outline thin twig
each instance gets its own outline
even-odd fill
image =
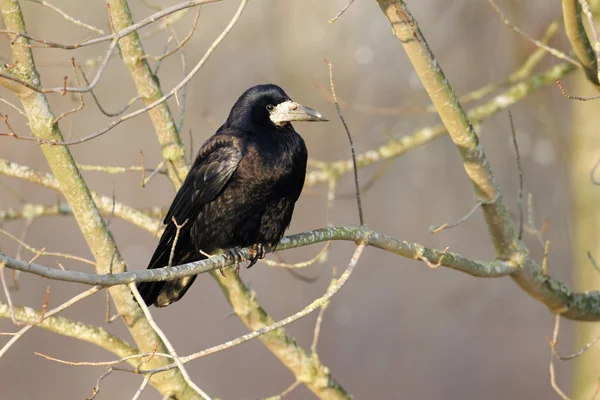
[[[201,8],[202,7],[198,7],[194,21],[192,27],[190,31],[183,40],[176,45],[176,47],[169,51],[165,52],[159,56],[154,56],[146,55],[145,59],[146,58],[150,58],[156,61],[161,61],[166,58],[173,54],[182,48],[191,38],[196,30],[200,14]]]
[[[600,165],[600,158],[598,158],[598,159],[592,168],[590,172],[590,178],[591,182],[595,185],[600,185],[600,181],[596,180],[595,175],[597,170]]]
[[[20,239],[16,237],[10,233],[0,228],[0,233],[8,237],[18,243],[20,247],[24,248],[38,257],[43,256],[51,256],[63,258],[72,260],[95,266],[96,264],[94,261],[81,257],[66,253],[54,252],[49,252],[44,249],[39,250],[32,247]],[[20,259],[20,257],[15,257],[16,259]]]
[[[141,171],[150,172],[154,174],[159,174],[166,175],[167,173],[166,169],[163,168],[164,164],[164,161],[161,161],[156,168],[147,168],[143,165],[141,166],[134,165],[129,167],[113,166],[91,165],[83,164],[77,164],[78,168],[83,171],[87,171],[102,172],[113,175],[120,174],[127,172],[137,172]]]
[[[311,346],[311,353],[316,356],[317,352],[317,348],[320,335],[323,318],[324,313],[330,302],[327,302],[322,305],[320,309],[316,320],[314,329],[313,334],[313,338]],[[335,277],[335,267],[332,270],[332,278],[328,290],[334,285],[335,285],[337,280]]]
[[[8,30],[0,30],[1,33],[11,34],[44,44],[45,47],[58,48],[66,50],[72,50],[104,42],[118,40],[148,25],[153,23],[162,18],[179,11],[193,7],[220,1],[221,0],[194,0],[187,1],[168,7],[149,16],[132,25],[117,32],[94,39],[86,39],[72,45],[57,43],[34,37],[24,32],[19,32]],[[16,38],[11,41],[16,42]]]
[[[558,86],[561,93],[565,98],[574,100],[585,101],[593,100],[598,99],[600,98],[600,95],[598,95],[587,97],[582,97],[570,95],[567,93],[562,84],[560,79],[557,79],[556,82],[557,86]]]
[[[181,229],[188,223],[188,219],[186,219],[180,226],[177,222],[174,216],[172,218],[172,222],[173,222],[176,228],[176,232],[175,237],[172,244],[169,258],[168,267],[171,269],[174,256],[175,250],[179,237]]]
[[[280,394],[263,399],[265,400],[280,400],[284,397],[290,393],[302,383],[298,380],[295,380],[292,384],[282,391]]]
[[[553,351],[555,357],[560,360],[565,361],[571,360],[581,356],[583,354],[599,340],[600,340],[600,336],[597,336],[586,344],[582,349],[575,353],[565,356],[560,356],[557,352],[555,347],[557,346],[552,347]]]
[[[553,338],[551,342],[549,341],[551,349],[549,367],[551,384],[556,393],[564,400],[570,400],[558,386],[556,382],[555,372],[554,365],[554,358],[555,348],[558,342],[558,337],[560,321],[560,315],[557,314],[555,317],[555,325],[553,334]]]
[[[112,366],[117,365],[130,360],[157,356],[169,358],[174,358],[169,354],[163,353],[159,353],[155,352],[150,352],[131,355],[120,359],[111,361],[89,362],[86,361],[82,362],[76,362],[60,359],[43,354],[38,352],[34,352],[35,355],[42,357],[48,360],[72,366]],[[141,363],[147,362],[151,359],[149,358]]]
[[[102,106],[97,96],[93,90],[90,90],[90,93],[99,110],[105,115],[109,117],[115,117],[120,115],[124,112],[138,100],[142,98],[139,94],[133,98],[126,104],[115,112],[110,112],[105,110]],[[90,85],[89,81],[86,76],[82,68],[79,66],[80,71],[84,80],[88,86]]]
[[[216,48],[230,32],[239,19],[249,0],[241,0],[239,7],[229,23],[226,27],[208,49],[200,61],[195,66],[189,74],[170,91],[154,102],[140,109],[125,115],[114,121],[102,129],[98,131],[78,139],[66,141],[60,141],[48,140],[31,137],[21,137],[20,139],[55,145],[73,145],[80,144],[100,136],[111,130],[118,125],[125,121],[145,113],[172,97],[191,80],[202,67]],[[97,83],[98,75],[92,83],[90,87],[78,90],[71,90],[72,91],[90,91],[93,86]],[[17,79],[0,73],[0,76],[11,80],[21,81]],[[25,86],[36,91],[40,91],[28,83],[24,82]],[[200,0],[193,2],[196,3],[218,1],[218,0]],[[76,88],[66,88],[67,91]],[[50,89],[42,92],[54,91]],[[191,1],[186,3],[193,3]]]
[[[493,0],[489,0],[490,4],[494,9],[503,23],[505,24],[513,30],[521,35],[529,41],[536,45],[537,47],[545,50],[553,56],[566,61],[574,65],[579,68],[583,68],[579,61],[552,47],[548,46],[540,41],[530,37],[524,32],[519,28],[510,22],[504,15],[500,9]]]
[[[20,261],[22,257],[22,251],[24,247],[23,245],[25,242],[28,233],[33,223],[34,219],[30,217],[25,219],[25,224],[21,233],[19,240],[20,242],[15,253],[15,258]],[[15,290],[19,290],[19,285],[18,280],[20,275],[20,271],[12,271],[11,275],[12,279],[13,286]]]
[[[88,24],[76,19],[60,9],[54,5],[44,0],[29,0],[29,1],[46,6],[47,7],[60,14],[64,18],[69,21],[77,25],[102,35],[106,33],[102,30],[92,25]]]
[[[16,111],[21,115],[26,118],[27,118],[27,114],[21,109],[17,106],[9,101],[3,98],[0,98],[0,102],[4,103]]]
[[[138,400],[145,389],[149,383],[151,376],[150,374],[149,374],[145,376],[140,386],[132,398],[132,400]]]
[[[14,325],[19,326],[25,325],[22,321],[18,321],[15,314],[14,305],[12,301],[12,297],[9,290],[4,273],[5,265],[4,263],[0,263],[0,280],[10,311],[11,319]],[[0,356],[1,358],[1,353]]]
[[[45,314],[49,303],[49,299],[51,291],[51,287],[47,286],[44,302],[41,309],[40,316],[39,320],[38,320],[37,324],[39,324],[43,322],[45,318]]]
[[[63,303],[57,307],[46,313],[45,318],[52,316],[60,312],[83,299],[92,295],[103,289],[101,286],[95,286],[75,296],[69,300]],[[0,359],[11,346],[31,329],[31,328],[43,321],[38,321],[37,323],[25,326],[10,339],[0,350]]]
[[[440,232],[440,231],[453,228],[463,223],[469,219],[484,203],[479,200],[472,209],[465,215],[457,221],[452,223],[445,223],[439,226],[433,226],[429,228],[430,233],[435,234]]]
[[[349,7],[353,4],[355,0],[350,0],[342,10],[334,17],[327,22],[330,24],[332,24],[337,21],[337,19],[341,17],[341,15],[347,11]]]
[[[550,242],[549,240],[545,242],[543,259],[542,262],[542,274],[543,276],[547,276],[547,267],[548,263],[549,247]]]
[[[132,283],[128,285],[149,323],[162,341],[175,361],[175,363],[185,381],[192,389],[206,400],[211,400],[211,398],[194,383],[189,376],[182,362],[178,356],[174,348],[160,327],[156,323],[138,290],[135,283]]]
[[[441,257],[439,257],[438,262],[434,264],[426,257],[425,257],[421,254],[416,254],[415,259],[422,261],[429,267],[432,269],[436,269],[440,267],[442,264],[449,248],[449,246],[448,246],[440,253],[437,254]]]
[[[190,140],[189,149],[189,164],[191,165],[193,164],[194,156],[194,144],[192,131],[193,130],[189,129],[189,142]]]
[[[106,372],[101,375],[98,379],[96,384],[93,389],[93,393],[91,397],[86,399],[87,400],[93,400],[100,391],[100,386],[101,382],[113,372],[113,368],[109,367]]]
[[[83,93],[76,93],[79,98],[79,105],[73,109],[67,111],[63,113],[55,119],[55,123],[57,123],[63,118],[70,114],[72,114],[80,111],[84,108],[85,104],[83,96]],[[77,85],[77,87],[81,87],[81,86],[78,74],[77,75],[77,70],[74,57],[72,57],[71,60],[74,74]]]
[[[272,331],[285,326],[313,312],[331,299],[344,285],[347,282],[358,262],[366,245],[365,243],[361,243],[356,248],[352,256],[347,268],[334,285],[331,285],[328,291],[321,297],[314,301],[302,310],[290,316],[270,325],[239,337],[235,339],[191,355],[180,358],[180,363],[184,364],[202,357],[231,348]],[[144,370],[136,371],[131,369],[119,368],[117,369],[131,372],[144,374],[151,373],[152,374],[169,370],[179,366],[176,362],[153,370]],[[139,302],[143,302],[139,293],[134,293]],[[135,284],[128,285],[135,289]],[[177,361],[177,357],[171,353],[174,357]]]
[[[343,115],[335,93],[335,89],[333,77],[333,66],[330,62],[325,59],[324,61],[329,67],[330,86],[332,95],[336,108],[338,114],[342,122],[346,132],[349,140],[354,171],[354,177],[357,203],[360,225],[364,225],[364,220],[361,200],[360,191],[360,186],[358,176],[358,170],[354,145],[349,129]]]
[[[506,80],[500,83],[491,83],[479,88],[459,97],[459,101],[463,106],[468,103],[479,100],[495,91],[506,87],[529,77],[534,69],[542,60],[547,53],[544,49],[537,47],[527,58],[520,67],[510,74]],[[425,106],[403,106],[381,107],[375,107],[368,105],[354,103],[352,107],[355,111],[383,116],[388,115],[416,114],[427,113],[438,113],[432,104]],[[548,25],[541,42],[546,45],[557,31],[560,25],[559,21],[554,21]],[[329,99],[329,91],[323,88],[324,95]],[[315,82],[320,90],[322,86]],[[339,103],[343,104],[341,99]]]
[[[523,197],[523,173],[517,140],[515,127],[513,122],[512,113],[508,111],[511,129],[512,138],[514,149],[516,154],[516,158],[519,181],[519,187],[517,199],[517,203],[519,211],[519,224],[518,239],[521,240],[522,238],[524,222]]]
[[[272,267],[279,267],[291,269],[304,268],[312,265],[321,260],[331,244],[331,241],[328,241],[322,249],[318,253],[316,256],[309,260],[292,264],[283,262],[278,262],[265,259],[261,261]]]
[[[588,251],[587,254],[589,260],[592,265],[596,270],[596,271],[600,273],[600,267],[595,260],[590,251]]]

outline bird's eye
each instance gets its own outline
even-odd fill
[[[266,107],[266,108],[268,111],[272,111],[274,108],[275,107],[271,104],[268,104]]]

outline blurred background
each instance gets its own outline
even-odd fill
[[[425,264],[368,247],[353,276],[325,312],[318,348],[320,360],[356,399],[509,399],[556,398],[548,377],[550,349],[545,337],[552,335],[554,318],[543,305],[524,293],[509,278],[478,279],[443,268],[432,270]],[[428,106],[429,99],[376,1],[358,1],[333,25],[328,24],[348,0],[251,0],[237,25],[188,86],[183,138],[189,151],[191,131],[193,151],[221,125],[238,96],[251,85],[270,82],[280,85],[296,101],[314,108],[329,118],[330,123],[295,125],[306,141],[311,159],[327,162],[350,158],[348,141],[329,96],[327,59],[333,63],[337,92],[359,154],[439,121],[435,114],[402,112],[404,107]],[[454,251],[472,259],[492,260],[495,255],[480,211],[456,228],[432,235],[428,227],[460,219],[476,202],[456,148],[445,135],[394,160],[390,167],[362,197],[368,227],[402,240]],[[595,105],[570,102],[551,84],[512,107],[525,178],[525,194],[532,192],[535,218],[539,229],[546,220],[544,239],[550,240],[549,273],[572,284],[573,234],[571,160],[574,109],[592,110]],[[536,48],[504,25],[487,2],[468,0],[408,1],[410,9],[456,92],[462,95],[487,84],[503,82]],[[104,368],[65,366],[35,357],[34,351],[74,361],[112,360],[116,357],[91,345],[36,328],[11,348],[0,363],[2,397],[8,399],[65,399],[89,397]],[[189,363],[188,370],[195,382],[209,394],[225,399],[255,399],[276,395],[290,385],[295,378],[258,340]],[[198,351],[246,333],[213,280],[205,274],[181,302],[153,314],[181,356]],[[335,241],[326,261],[298,272],[315,280],[311,283],[298,280],[285,270],[260,264],[240,275],[257,292],[260,303],[276,320],[294,313],[324,293],[331,279],[331,267],[345,268],[354,244]],[[151,120],[144,114],[89,142],[70,147],[77,161],[84,164],[125,166],[140,165],[140,150],[151,168],[162,160]],[[306,187],[298,203],[289,234],[331,225],[357,225],[353,180],[348,174],[340,180],[332,213],[327,214],[326,185]],[[110,175],[103,172],[83,172],[91,189],[138,208],[169,205],[175,193],[169,181],[160,174],[142,189],[139,172]],[[517,215],[518,177],[507,112],[501,112],[480,125],[482,143],[508,206]],[[73,217],[54,217],[35,220],[25,240],[33,247],[92,257]],[[58,14],[34,2],[21,1],[30,35],[69,44],[85,39],[91,32],[68,22]],[[196,32],[184,48],[188,68],[195,65],[238,8],[238,2],[230,0],[203,6]],[[65,75],[72,77],[70,57],[87,66],[105,53],[108,43],[76,50],[34,49],[44,87],[61,86]],[[548,24],[562,16],[560,2],[497,0],[509,19],[535,38],[541,38]],[[145,269],[158,240],[152,235],[115,218],[110,227],[130,269]],[[104,108],[115,112],[137,94],[128,72],[117,56],[113,58],[96,91]],[[56,306],[85,288],[21,274],[19,291],[13,293],[14,302],[40,309],[48,283],[51,287],[50,307]],[[25,182],[0,176],[0,207],[18,207],[22,201],[52,205],[59,198],[53,191]],[[95,295],[65,311],[64,316],[104,327],[110,332],[131,340],[121,321],[106,325],[104,295]],[[100,113],[89,95],[84,110],[60,121],[66,138],[82,137],[107,125],[112,120]],[[0,157],[44,171],[50,170],[37,144],[1,137]],[[52,3],[80,20],[109,31],[105,2],[56,0]],[[97,399],[130,398],[143,378],[115,372],[104,381]],[[156,56],[163,52],[170,33],[154,24],[140,31],[146,52]],[[183,79],[180,55],[173,55],[162,62],[159,75],[164,92]],[[317,313],[286,327],[306,349],[310,346]],[[581,184],[592,188],[588,174],[598,153],[583,145],[584,169],[577,173]],[[322,244],[281,253],[286,262],[306,260],[318,253]],[[565,354],[573,350],[573,322],[563,321],[558,352]],[[55,115],[77,106],[77,97],[49,95]],[[30,135],[23,118],[7,106],[0,104],[17,134]],[[573,363],[558,362],[558,381],[563,390],[570,391]],[[188,33],[196,13],[191,9],[174,27],[180,39]],[[129,0],[136,21],[156,12],[140,0]],[[524,234],[533,258],[541,262],[543,247],[536,237]],[[0,237],[0,251],[14,256],[17,245],[5,237]],[[562,26],[550,44],[569,52]],[[359,170],[363,184],[377,173],[382,163]],[[289,395],[288,399],[310,399],[314,396],[302,385]],[[24,222],[7,222],[3,228],[20,236]],[[576,72],[562,82],[573,93],[581,72]],[[0,58],[10,60],[8,40],[1,40]],[[88,266],[66,260],[65,268],[89,271]],[[542,70],[560,61],[547,56],[536,70]],[[9,320],[1,320],[0,332],[15,331]],[[141,398],[160,399],[159,394],[149,387]],[[400,108],[394,115],[379,115],[382,107]],[[0,89],[1,96],[18,103],[11,93]],[[49,256],[41,263],[53,267],[55,261]],[[154,0],[161,7],[179,2]],[[170,107],[177,114],[177,103],[171,98]]]

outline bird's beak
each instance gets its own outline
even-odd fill
[[[270,115],[270,119],[277,125],[282,125],[288,122],[297,121],[329,121],[315,110],[292,101],[285,101],[285,102],[278,104],[273,110]]]

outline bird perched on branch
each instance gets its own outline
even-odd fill
[[[236,273],[243,258],[240,248],[253,247],[253,255],[249,260],[248,268],[264,257],[265,246],[274,247],[282,237],[291,220],[294,207],[304,185],[307,160],[307,150],[304,141],[290,123],[296,121],[327,121],[322,115],[313,109],[293,102],[281,88],[272,84],[253,86],[245,91],[233,106],[225,123],[202,145],[186,178],[176,195],[164,220],[166,227],[148,267],[150,269],[179,265],[208,258],[205,256],[224,249],[235,258]],[[138,283],[137,287],[146,304],[164,307],[179,300],[185,294],[196,278],[196,275],[168,281]]]

